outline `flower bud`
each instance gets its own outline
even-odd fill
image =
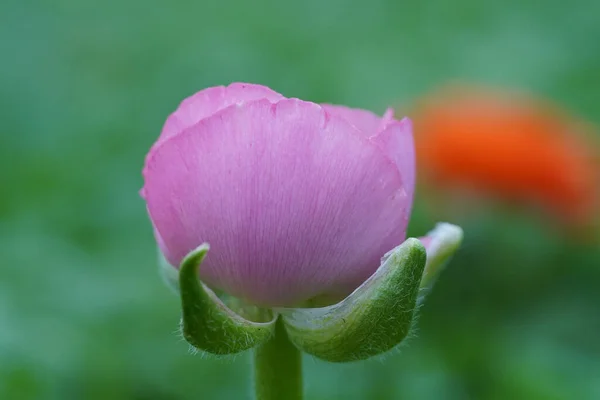
[[[148,154],[143,174],[145,182],[142,191],[160,249],[170,265],[177,269],[188,253],[204,242],[211,244],[211,253],[199,273],[201,280],[213,289],[222,291],[252,304],[268,307],[303,305],[316,298],[343,299],[376,271],[381,256],[404,241],[411,208],[415,181],[414,154],[411,124],[409,120],[396,121],[389,110],[383,118],[366,111],[285,98],[265,87],[245,84],[233,84],[229,86],[206,89],[185,100],[168,119],[158,140]]]
[[[415,158],[410,120],[395,120],[390,109],[381,118],[367,111],[284,98],[266,87],[244,84],[233,85],[206,89],[185,100],[168,119],[160,136],[147,156],[142,191],[158,243],[163,276],[180,294],[183,308],[182,331],[186,340],[198,349],[215,354],[233,354],[265,343],[282,326],[295,346],[324,360],[341,362],[367,358],[389,350],[402,341],[410,331],[424,289],[428,289],[448,257],[456,250],[462,238],[461,229],[444,223],[420,240],[405,237],[415,183]]]

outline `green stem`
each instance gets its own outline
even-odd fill
[[[255,391],[257,400],[278,400],[282,399],[291,400],[302,400],[303,395],[302,382],[302,366],[301,353],[289,340],[285,328],[281,319],[276,322],[275,335],[268,341],[255,349],[254,357],[255,377]]]

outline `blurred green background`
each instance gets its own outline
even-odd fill
[[[381,113],[387,104],[407,104],[423,93],[454,78],[523,88],[556,101],[596,124],[600,123],[600,1],[558,1],[510,0],[495,3],[473,0],[413,2],[387,1],[178,1],[3,0],[0,4],[0,187],[0,399],[88,399],[93,400],[242,399],[249,394],[248,355],[223,360],[191,355],[178,334],[179,300],[164,286],[157,273],[155,246],[143,201],[138,196],[144,157],[167,116],[183,98],[204,87],[238,81],[261,83],[291,97],[363,107]],[[600,249],[569,240],[528,214],[505,211],[470,219],[449,215],[446,219],[465,226],[466,241],[422,309],[417,335],[397,352],[382,359],[337,366],[305,358],[307,399],[600,399]],[[419,203],[419,195],[409,233],[420,236],[434,225],[434,219]]]

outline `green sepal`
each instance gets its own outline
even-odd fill
[[[428,290],[432,287],[438,277],[462,243],[463,237],[463,230],[458,226],[447,223],[438,223],[426,236],[432,239],[427,248],[427,261],[425,267],[421,284],[421,288]]]
[[[380,267],[372,276],[344,300],[332,306],[316,308],[279,309],[290,339],[300,349],[321,359],[332,362],[344,362],[360,360],[381,354],[395,347],[408,335],[413,322],[421,280],[426,260],[425,248],[418,239],[410,238],[384,256]]]
[[[209,250],[208,244],[203,244],[185,256],[181,264],[179,272],[179,288],[182,304],[182,328],[183,336],[191,345],[200,350],[217,355],[224,355],[233,354],[247,350],[265,342],[274,334],[276,316],[270,314],[271,320],[267,322],[258,322],[247,320],[227,307],[212,290],[200,282],[197,274],[200,265]]]

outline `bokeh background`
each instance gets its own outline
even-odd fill
[[[183,98],[202,88],[236,81],[261,82],[288,96],[367,108],[381,114],[387,105],[405,106],[438,86],[457,79],[522,89],[555,102],[592,123],[600,124],[600,2],[594,0],[560,1],[508,0],[501,2],[431,0],[426,2],[313,0],[286,2],[271,0],[240,1],[74,0],[3,0],[0,4],[0,399],[82,399],[97,400],[243,399],[249,394],[248,356],[217,360],[192,354],[176,333],[179,317],[178,299],[164,286],[157,273],[155,246],[143,201],[138,197],[144,156],[168,115]],[[398,351],[382,359],[343,366],[305,358],[307,399],[600,399],[600,252],[597,243],[580,240],[522,208],[496,207],[475,217],[445,210],[445,220],[463,225],[466,232],[464,246],[444,273],[421,312],[417,335]],[[409,233],[419,236],[431,228],[439,216],[427,206],[426,191],[419,191]]]

